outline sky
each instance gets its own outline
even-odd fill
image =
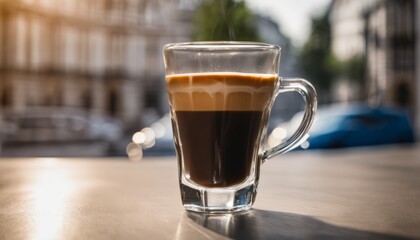
[[[283,33],[291,38],[295,46],[302,46],[309,35],[311,18],[320,14],[326,9],[331,0],[246,0],[247,6],[255,12],[268,17],[280,24]]]

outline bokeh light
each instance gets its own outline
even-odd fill
[[[126,148],[126,152],[130,161],[139,161],[142,159],[143,155],[143,151],[141,145],[140,145],[133,143],[129,143]]]
[[[163,124],[159,122],[156,122],[151,125],[151,130],[152,128],[155,134],[156,139],[158,139],[164,136],[166,132],[165,129],[165,128]]]
[[[146,135],[142,132],[136,132],[134,135],[133,133],[132,140],[135,144],[142,144],[144,143],[146,139]]]

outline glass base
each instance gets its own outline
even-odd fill
[[[257,186],[253,184],[236,189],[224,188],[225,189],[217,188],[204,188],[200,187],[196,188],[192,186],[181,183],[180,187],[183,205],[187,210],[196,212],[217,213],[223,214],[244,211],[250,209],[255,199],[257,190]]]

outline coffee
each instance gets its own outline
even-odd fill
[[[227,187],[243,183],[249,177],[253,164],[253,160],[258,153],[261,137],[261,131],[266,123],[266,111],[273,97],[277,77],[273,75],[229,73],[202,73],[196,74],[168,75],[166,79],[168,95],[174,120],[174,134],[178,135],[177,151],[181,158],[182,164],[188,180],[199,185],[209,187]]]
[[[185,171],[189,176],[191,180],[200,185],[210,187],[223,187],[235,185],[244,181],[250,173],[252,159],[258,148],[257,142],[262,116],[262,111],[176,111],[175,116],[178,122],[178,128],[180,140],[182,144],[182,151]]]

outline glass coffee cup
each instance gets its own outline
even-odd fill
[[[184,207],[191,211],[217,213],[225,213],[241,211],[249,209],[255,201],[261,164],[266,160],[276,155],[289,151],[298,146],[305,137],[313,121],[317,106],[317,99],[315,90],[309,82],[303,79],[295,79],[283,78],[279,76],[280,47],[263,43],[245,42],[189,42],[164,45],[164,58],[166,77],[167,96],[169,101],[175,147],[177,156],[181,196]],[[297,91],[302,95],[306,103],[304,116],[300,125],[296,131],[288,140],[270,149],[263,149],[271,109],[277,94],[287,91]]]

